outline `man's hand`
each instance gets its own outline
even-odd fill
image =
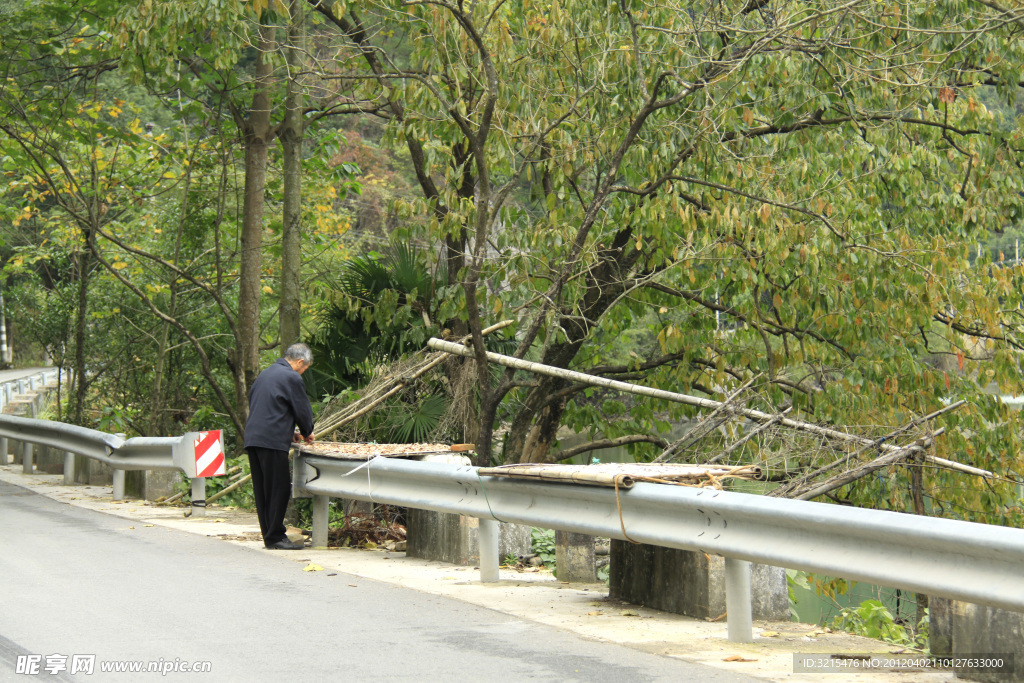
[[[314,442],[314,436],[311,434],[308,436],[303,437],[304,442],[307,444],[313,444]]]
[[[292,442],[294,443],[298,443],[302,441],[303,439],[300,433],[296,431],[294,433],[293,431]]]

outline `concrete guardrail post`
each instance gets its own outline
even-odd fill
[[[323,495],[314,495],[313,500],[312,523],[312,545],[314,548],[327,547],[328,543],[329,515],[329,509],[330,497]]]
[[[112,478],[113,500],[118,501],[124,500],[125,490],[125,478],[126,472],[122,469],[115,469],[112,473]],[[118,433],[115,435],[123,440],[128,436],[124,433]]]
[[[0,437],[0,466],[6,466],[8,463],[9,446],[7,437]]]
[[[22,442],[22,454],[23,474],[33,474],[34,470],[33,465],[33,445],[29,442]]]
[[[118,501],[124,500],[125,482],[125,470],[121,469],[115,469],[112,474],[113,500]]]
[[[480,575],[481,582],[497,582],[499,578],[499,567],[500,563],[499,552],[499,522],[492,519],[479,518],[479,537]]]
[[[728,638],[730,642],[748,643],[753,641],[752,626],[751,577],[751,563],[747,561],[725,557],[726,599]]]
[[[75,485],[75,454],[66,450],[64,458],[64,465],[63,472],[65,485]]]
[[[206,502],[205,487],[206,482],[205,478],[199,477],[194,477],[191,481],[191,517],[205,517]]]

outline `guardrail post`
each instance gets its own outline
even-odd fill
[[[69,451],[65,451],[63,472],[64,476],[64,485],[73,485],[75,482],[75,454]]]
[[[312,524],[312,546],[315,548],[327,546],[328,542],[329,514],[329,496],[321,495],[313,495]]]
[[[8,462],[9,446],[7,437],[0,437],[0,466],[6,466]]]
[[[31,391],[35,391],[36,387],[36,380],[35,376],[31,376],[28,378],[29,386],[29,390]]]
[[[499,524],[496,520],[481,518],[479,520],[480,578],[482,582],[497,582],[499,578]]]
[[[748,643],[753,641],[752,626],[751,579],[751,562],[725,557],[726,599],[728,635],[728,641],[733,642]]]
[[[194,477],[191,481],[191,517],[205,517],[206,502],[205,487],[206,482],[205,478],[199,477]]]
[[[26,474],[33,474],[33,448],[31,443],[27,441],[23,443],[22,455],[23,473]]]
[[[115,469],[112,474],[113,498],[116,501],[120,501],[124,499],[125,483],[125,479],[126,471],[122,469]]]

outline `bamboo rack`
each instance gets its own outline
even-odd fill
[[[480,469],[479,476],[494,476],[565,483],[569,482],[588,485],[628,488],[638,481],[693,486],[716,486],[721,479],[731,478],[758,480],[764,477],[762,469],[756,465],[738,466],[712,466],[681,464],[607,463],[586,465],[534,464],[507,465]]]

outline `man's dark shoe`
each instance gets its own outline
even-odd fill
[[[305,545],[294,543],[288,539],[284,539],[272,544],[268,544],[264,547],[268,549],[295,550],[303,549]]]

